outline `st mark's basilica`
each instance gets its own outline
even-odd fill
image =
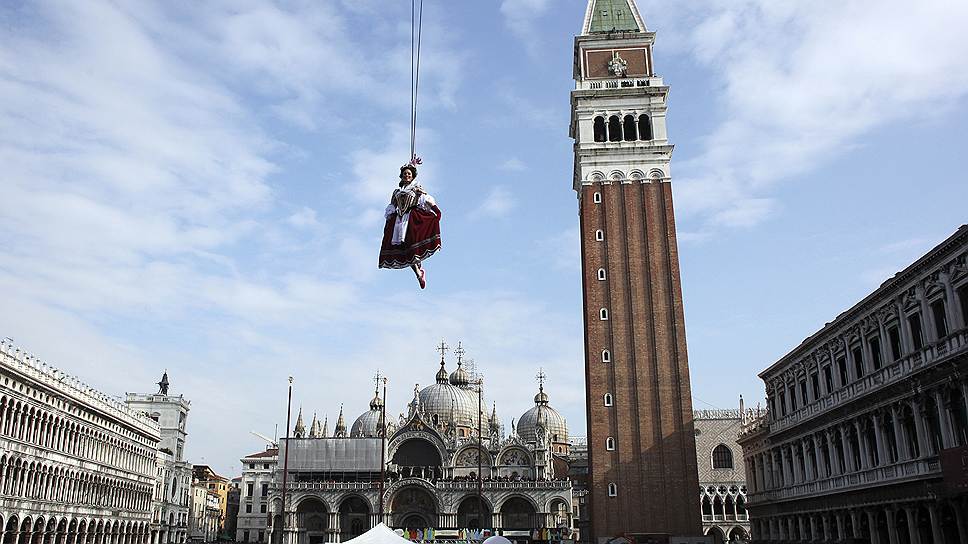
[[[483,530],[535,540],[572,539],[573,487],[567,476],[570,450],[566,420],[550,404],[541,372],[533,406],[513,423],[510,433],[505,433],[498,419],[496,405],[488,404],[473,372],[468,372],[459,360],[455,371],[448,373],[442,356],[433,384],[423,388],[415,387],[412,399],[397,417],[387,415],[386,448],[380,433],[380,420],[388,411],[378,387],[368,407],[347,429],[342,410],[332,435],[315,417],[307,430],[301,410],[291,437],[279,443],[278,467],[287,466],[285,521],[283,517],[282,470],[275,470],[269,497],[271,508],[270,542],[309,544],[346,541],[382,521],[392,527],[411,530],[416,538],[463,538]],[[381,483],[381,465],[386,466]]]

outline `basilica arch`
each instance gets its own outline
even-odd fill
[[[502,524],[503,528],[512,530],[521,529],[528,529],[534,527],[541,526],[537,519],[537,505],[529,498],[518,495],[512,495],[503,501],[499,508],[501,514]]]
[[[476,494],[469,494],[458,500],[457,513],[457,526],[461,528],[478,529],[492,527],[492,518],[493,508],[489,501],[485,498],[483,499]]]
[[[319,496],[308,496],[300,500],[296,507],[296,527],[298,531],[297,544],[323,544],[326,540],[326,531],[329,527],[328,514],[330,510],[324,501]]]
[[[392,500],[390,501],[393,526],[397,528],[410,529],[420,529],[437,526],[439,507],[438,499],[431,487],[414,482],[408,485],[402,486],[394,492]]]
[[[338,508],[339,516],[339,521],[340,541],[344,542],[360,535],[367,531],[370,527],[370,515],[372,510],[370,502],[363,496],[355,494],[345,496],[341,501]]]

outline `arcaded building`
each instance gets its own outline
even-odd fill
[[[365,411],[348,427],[341,411],[331,436],[315,417],[307,430],[300,412],[292,438],[280,442],[276,459],[266,463],[253,454],[242,460],[257,467],[270,463],[274,468],[268,499],[272,522],[267,534],[271,543],[310,544],[347,541],[383,521],[392,527],[422,532],[433,531],[437,539],[470,539],[480,530],[499,533],[516,542],[573,540],[572,487],[566,462],[570,446],[566,421],[552,406],[541,375],[533,407],[519,417],[509,436],[504,436],[495,406],[486,402],[474,376],[460,365],[449,375],[442,358],[433,384],[414,390],[414,397],[398,417],[387,416],[387,435],[384,441],[380,431],[385,405],[378,391]],[[253,505],[260,504],[266,489],[251,468]],[[288,462],[286,516],[283,520],[282,497],[283,468]],[[257,541],[260,529],[240,522],[239,531],[248,531],[248,542]],[[243,504],[249,490],[243,489]]]
[[[85,384],[80,380],[38,359],[4,340],[0,344],[0,523],[3,544],[149,544],[157,449],[160,438],[160,426],[144,414],[131,410],[122,402]]]
[[[741,448],[736,441],[742,426],[744,410],[741,398],[740,409],[724,409],[698,410],[694,412],[696,443],[696,452],[699,480],[699,494],[698,507],[702,512],[703,534],[711,537],[713,544],[731,541],[748,541],[750,532],[746,477]]]
[[[756,542],[854,541],[881,544],[948,544],[968,542],[968,398],[968,224],[809,337],[758,376],[765,382],[769,413],[744,425],[739,441],[742,446],[750,494],[751,529]]]

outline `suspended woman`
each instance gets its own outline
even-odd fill
[[[414,272],[421,289],[426,288],[426,272],[422,265],[422,261],[430,257],[441,248],[440,223],[441,212],[432,196],[428,194],[415,180],[417,173],[416,166],[412,163],[401,166],[399,186],[394,191],[385,212],[386,221],[379,259],[379,268],[400,269],[410,267]]]

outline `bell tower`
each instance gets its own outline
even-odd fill
[[[600,544],[620,535],[701,536],[695,441],[670,172],[672,147],[667,138],[666,113],[669,88],[654,71],[652,50],[656,34],[647,29],[633,0],[589,0],[581,34],[575,38],[574,80],[570,134],[574,141],[574,188],[578,195],[582,252],[585,361],[592,538]]]

